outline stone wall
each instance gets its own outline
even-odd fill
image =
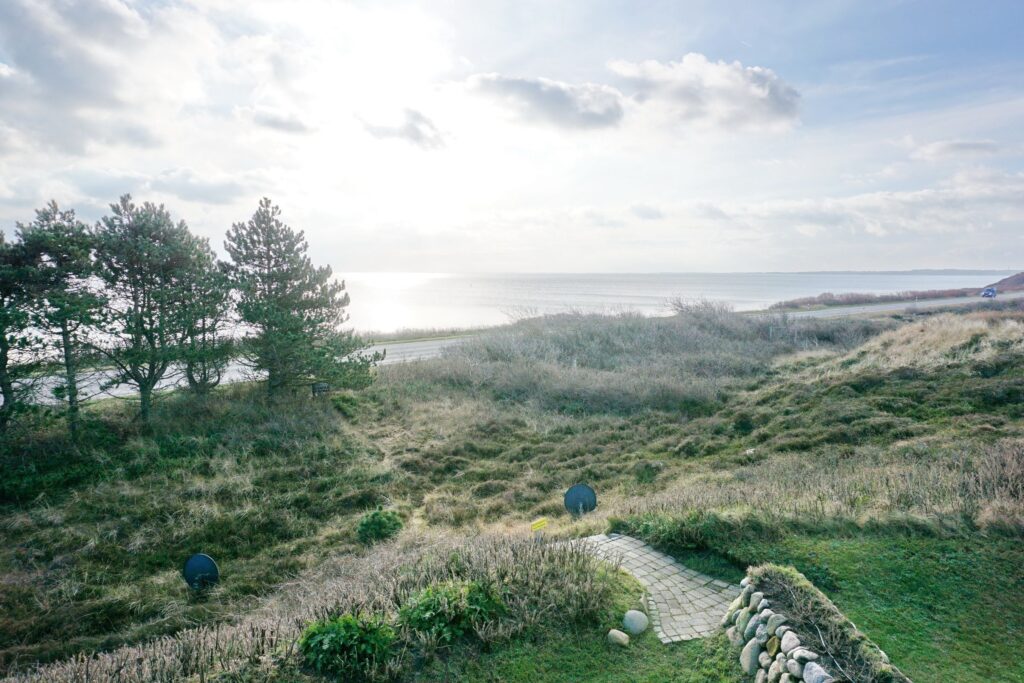
[[[740,663],[745,673],[754,678],[755,683],[835,683],[850,681],[857,683],[912,683],[866,635],[858,630],[823,593],[792,567],[767,564],[748,569],[741,594],[730,605],[721,623],[733,645],[740,649]]]
[[[722,623],[732,644],[741,647],[740,662],[745,674],[755,677],[755,683],[792,683],[798,681],[809,683],[832,683],[837,680],[822,665],[819,654],[803,644],[800,637],[787,622],[786,615],[772,610],[770,602],[761,592],[756,591],[748,575],[741,583],[743,590],[738,598],[731,603]]]

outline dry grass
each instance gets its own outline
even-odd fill
[[[868,370],[890,370],[905,368],[936,370],[968,362],[986,362],[1002,357],[1024,353],[1024,324],[1018,315],[974,313],[967,315],[944,314],[908,324],[882,334],[868,341],[862,346],[821,367],[825,373],[840,372],[850,373]]]
[[[576,544],[539,544],[528,538],[488,537],[460,540],[437,534],[427,534],[378,547],[365,557],[340,556],[284,587],[260,608],[234,624],[190,629],[137,646],[94,655],[79,655],[69,660],[5,679],[9,683],[45,683],[95,682],[142,683],[188,680],[208,680],[219,673],[269,671],[296,657],[295,639],[309,621],[356,611],[393,615],[408,596],[426,586],[448,580],[473,580],[498,586],[504,595],[510,615],[477,634],[485,642],[500,641],[541,623],[572,623],[598,618],[609,602],[613,588],[613,577]],[[388,674],[401,677],[418,655],[411,643],[397,649],[387,665]]]
[[[749,465],[717,470],[712,469],[680,478],[663,491],[642,500],[623,504],[616,514],[677,513],[697,510],[718,511],[740,516],[754,515],[773,524],[792,520],[808,526],[834,520],[848,520],[860,524],[916,517],[920,520],[969,520],[978,527],[1024,534],[1024,440],[1008,440],[992,445],[973,444],[956,447],[927,440],[887,449],[872,447],[821,454],[814,458],[793,454],[780,455]]]

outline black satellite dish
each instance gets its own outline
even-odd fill
[[[568,512],[573,515],[581,515],[593,511],[597,506],[597,499],[595,491],[589,486],[582,483],[578,483],[569,488],[564,495],[564,503]]]
[[[219,569],[213,558],[206,554],[198,553],[188,558],[183,567],[183,577],[189,587],[195,590],[203,589],[217,584],[219,580]]]

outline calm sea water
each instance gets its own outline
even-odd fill
[[[877,293],[984,286],[1009,275],[1014,271],[911,271],[897,272],[735,273],[593,274],[509,274],[475,275],[436,273],[357,273],[345,275],[351,298],[351,324],[356,330],[388,332],[408,328],[450,328],[501,325],[516,317],[569,311],[602,312],[635,311],[651,315],[668,314],[668,301],[673,298],[703,299],[726,302],[738,310],[762,309],[778,301],[828,292],[856,292]]]

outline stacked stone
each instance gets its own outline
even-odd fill
[[[801,644],[799,636],[786,624],[787,618],[771,609],[770,604],[761,592],[756,591],[747,576],[741,583],[743,590],[738,598],[731,603],[721,625],[727,628],[727,636],[733,645],[742,647],[740,655],[740,663],[746,675],[755,676],[755,683],[793,683],[800,681],[807,683],[832,683],[836,680],[818,663],[819,655]]]

